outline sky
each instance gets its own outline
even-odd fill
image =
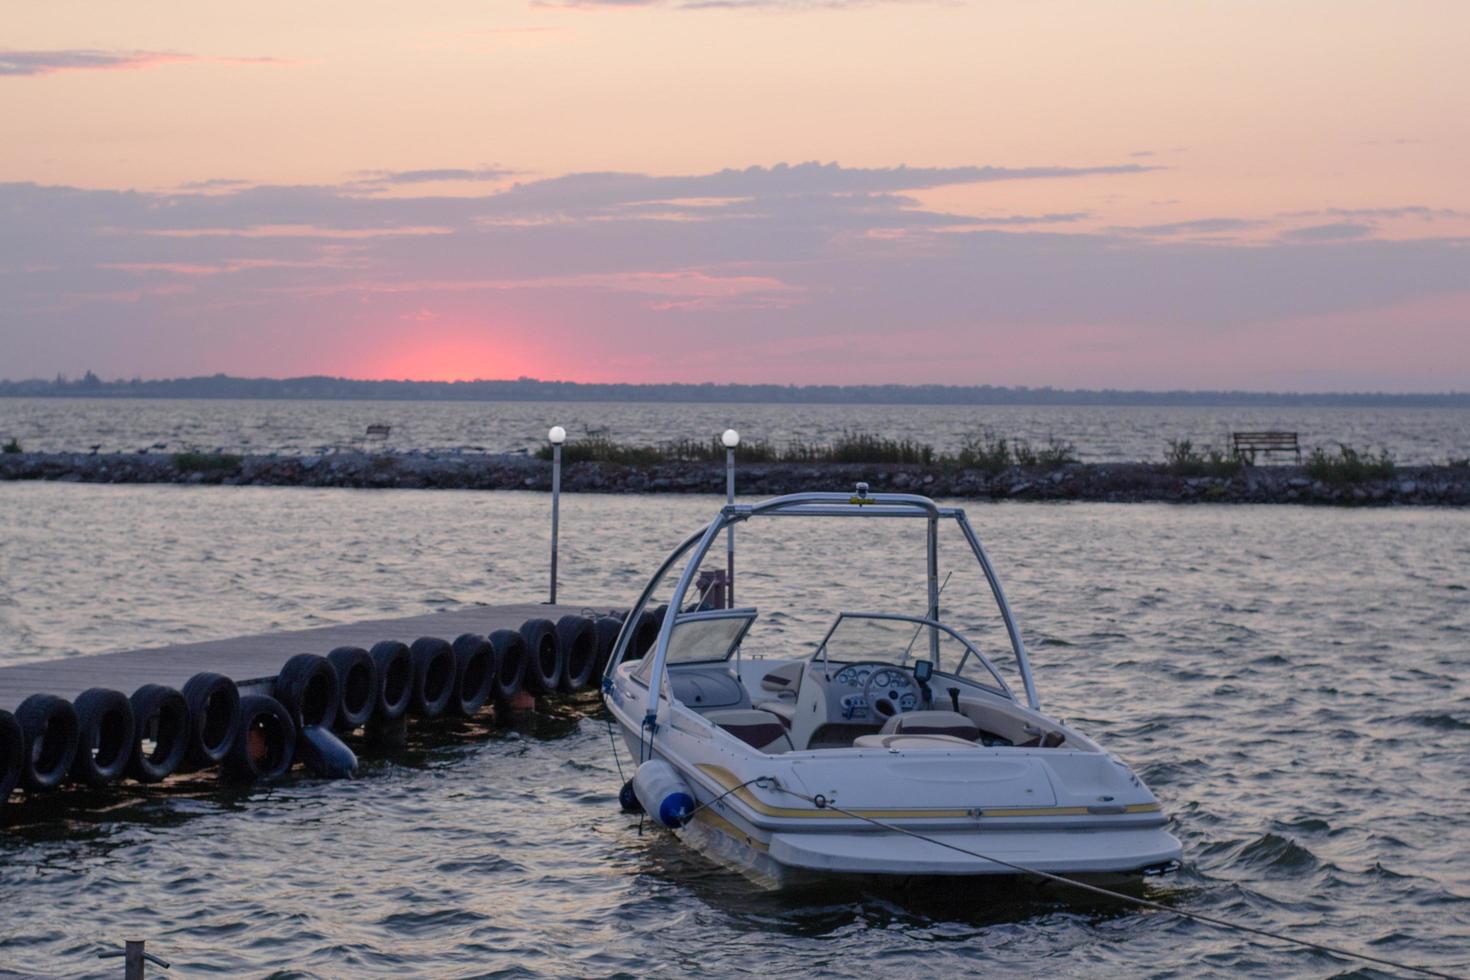
[[[448,379],[528,376],[582,381],[974,384],[1333,391],[1470,391],[1470,4],[1460,0],[472,0],[214,3],[49,1],[10,9],[0,36],[0,377],[238,375]]]

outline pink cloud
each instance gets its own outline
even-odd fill
[[[797,294],[801,289],[772,276],[736,274],[722,275],[699,269],[679,269],[576,274],[498,279],[356,281],[298,287],[284,287],[275,291],[323,296],[345,293],[371,295],[530,290],[584,289],[637,294],[671,298],[655,307],[661,309],[679,309],[678,300],[701,301],[695,308],[711,308],[720,302],[755,294]]]
[[[211,276],[251,270],[268,269],[341,268],[348,264],[340,259],[329,256],[307,260],[292,260],[268,258],[244,259],[228,259],[215,264],[180,262],[126,262],[100,263],[97,268],[140,274],[158,273],[186,277]]]
[[[399,226],[384,228],[333,228],[308,225],[253,225],[237,228],[226,227],[212,228],[152,229],[137,233],[154,237],[175,238],[343,239],[367,239],[387,237],[442,235],[453,233],[454,229],[446,226]],[[103,230],[115,234],[133,234],[129,229],[108,228]]]
[[[206,63],[240,65],[284,65],[292,62],[268,57],[211,57],[171,52],[143,51],[115,51],[91,49],[44,51],[0,50],[0,77],[38,76],[70,71],[116,71],[139,70],[172,63]]]
[[[72,367],[79,349],[105,374],[300,373],[543,375],[583,379],[974,383],[989,380],[1068,386],[1435,390],[1465,387],[1470,250],[1435,201],[1434,237],[1280,240],[1279,231],[1304,221],[1217,213],[1197,223],[1097,229],[1070,213],[962,215],[926,206],[914,193],[937,185],[1076,177],[1076,167],[849,168],[812,164],[723,170],[689,175],[576,173],[458,196],[385,197],[360,195],[355,186],[254,186],[204,193],[118,191],[0,183],[0,212],[9,216],[15,248],[0,257],[0,303],[15,341],[7,372],[41,377]],[[1200,244],[1198,236],[1258,220],[1253,240]],[[649,219],[680,208],[702,216],[699,222]],[[1142,177],[1137,170],[1114,168],[1119,183]],[[1269,366],[1258,359],[1265,346],[1280,356]],[[739,343],[690,343],[691,338],[739,339]]]

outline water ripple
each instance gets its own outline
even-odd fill
[[[767,895],[616,810],[617,770],[602,723],[578,706],[527,719],[509,732],[474,724],[419,727],[406,751],[387,757],[364,750],[360,780],[334,784],[296,775],[275,788],[225,789],[206,776],[98,795],[76,790],[13,809],[0,836],[0,975],[115,976],[95,952],[140,934],[184,976],[594,976],[968,974],[1035,976],[1355,975],[1339,960],[1248,942],[1178,918],[1014,883],[836,888],[792,895]],[[1145,886],[1155,900],[1464,972],[1470,967],[1470,829],[1464,817],[1470,762],[1469,606],[1462,598],[1470,515],[1452,511],[1330,512],[1281,508],[1005,504],[971,508],[1022,618],[1045,706],[1100,738],[1158,790],[1190,865],[1170,882]],[[3,661],[416,612],[447,601],[532,598],[543,588],[544,498],[536,495],[0,485]],[[715,500],[576,497],[563,501],[563,539],[577,556],[563,565],[566,594],[623,603],[683,529],[704,521]],[[824,572],[807,581],[777,562],[744,577],[746,598],[766,610],[796,599],[765,642],[798,650],[826,625],[826,609],[799,601],[821,581],[841,583],[858,607],[923,587],[923,555],[875,524],[884,550],[865,553],[804,536],[774,554],[809,556]],[[956,577],[945,592],[946,609],[970,610],[985,584]],[[967,626],[988,653],[1003,649],[1004,625],[980,616]],[[753,569],[763,540],[752,532],[740,552]]]

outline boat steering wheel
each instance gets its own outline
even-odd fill
[[[875,662],[869,665],[873,668],[862,688],[861,696],[877,715],[885,719],[903,712],[898,700],[907,692],[915,691],[917,686],[910,669],[892,664]],[[879,678],[883,678],[884,683],[878,684]]]

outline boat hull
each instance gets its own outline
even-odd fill
[[[793,757],[753,757],[748,768],[722,752],[717,765],[709,755],[710,743],[667,731],[652,755],[669,763],[689,787],[699,806],[692,821],[675,832],[685,844],[767,888],[801,887],[840,879],[993,878],[1018,875],[1023,869],[1094,881],[1112,881],[1173,869],[1181,855],[1181,844],[1167,829],[1157,801],[1139,802],[1098,814],[1077,806],[1009,807],[969,810],[853,810],[859,817],[813,806],[800,789],[802,778],[811,779],[812,760],[799,761],[784,779],[794,788],[782,800],[778,775],[765,786],[743,785]],[[635,730],[622,726],[630,752],[639,750]]]
[[[684,844],[763,887],[775,890],[813,888],[840,882],[861,882],[878,887],[929,879],[944,887],[969,881],[998,883],[1022,875],[1018,869],[949,849],[930,840],[1082,882],[1117,887],[1177,867],[1180,843],[1164,830],[1101,832],[1087,841],[1055,832],[977,832],[927,835],[927,840],[892,832],[858,833],[779,833],[764,839],[744,832],[733,822],[705,811],[675,833]]]

